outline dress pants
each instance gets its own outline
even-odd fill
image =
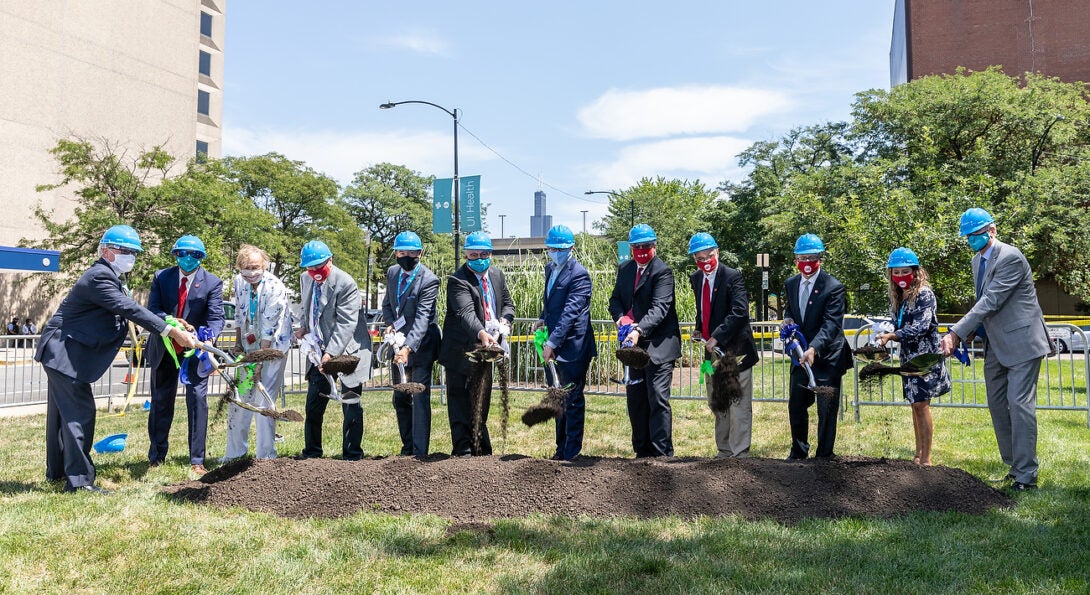
[[[256,426],[256,435],[255,458],[262,459],[272,459],[277,457],[275,442],[276,419],[271,418],[231,404],[228,409],[227,422],[227,442],[224,460],[230,460],[245,456],[248,451],[248,440],[252,420]],[[271,397],[275,399],[280,392],[283,384],[284,359],[265,362],[262,367],[261,382]],[[256,387],[247,394],[237,396],[241,401],[260,407],[269,407],[267,403]]]
[[[320,372],[316,366],[311,365],[306,374],[308,386],[305,408],[304,435],[304,448],[301,455],[308,458],[319,458],[323,456],[322,439],[322,428],[326,409],[331,400],[326,395],[331,394],[331,386],[325,375]],[[347,460],[360,460],[363,456],[362,443],[364,415],[361,402],[354,404],[341,404],[343,416],[342,431],[342,459]],[[342,398],[345,392],[360,394],[360,386],[348,387],[342,383],[341,388]]]
[[[739,381],[742,391],[742,395],[740,399],[732,404],[726,412],[713,412],[715,419],[715,437],[718,453],[716,458],[748,457],[751,444],[752,422],[752,399],[753,393],[752,368],[739,372]],[[705,379],[706,391],[710,402],[714,396],[714,386],[710,379]]]
[[[175,367],[173,359],[165,353],[160,364],[151,370],[151,406],[148,422],[150,444],[148,459],[152,463],[165,461],[167,455],[169,443],[168,439],[174,416],[179,380],[179,369]],[[189,379],[201,379],[197,383],[184,386],[187,414],[187,432],[191,465],[203,465],[206,453],[206,440],[208,417],[207,390],[208,380],[197,375],[198,361],[197,356],[182,360],[182,365],[188,366],[187,374]]]
[[[394,391],[392,399],[402,443],[401,455],[424,457],[429,453],[432,413],[430,397],[431,393],[432,366],[430,361],[411,367],[406,366],[406,372],[409,377],[408,381],[422,383],[426,390],[415,395]]]
[[[571,460],[580,454],[582,447],[584,433],[585,411],[585,397],[584,393],[589,361],[564,362],[557,360],[555,364],[561,386],[571,385],[565,400],[564,412],[556,418],[555,423],[556,451],[555,456],[562,460]]]
[[[837,377],[833,380],[824,379],[818,381],[819,386],[825,386],[835,389],[832,397],[817,398],[814,392],[807,388],[808,377],[802,366],[792,366],[790,380],[789,407],[789,417],[792,439],[792,444],[789,458],[794,459],[807,459],[810,446],[808,442],[808,431],[809,427],[808,408],[817,402],[817,444],[816,457],[827,458],[833,456],[841,394],[841,377]]]
[[[999,363],[998,359],[990,350],[986,350],[984,370],[988,405],[1002,462],[1009,467],[1015,481],[1031,485],[1036,484],[1038,478],[1036,399],[1036,390],[1042,358],[1036,358],[1011,367],[1006,367]]]
[[[491,385],[484,391],[484,401],[481,405],[482,411],[481,432],[479,449],[473,449],[473,423],[475,406],[470,377],[448,367],[446,371],[447,376],[448,418],[450,423],[452,442],[452,456],[477,455],[492,455],[492,448],[487,426],[491,395]]]
[[[66,479],[66,488],[72,489],[95,484],[96,469],[91,459],[90,454],[94,438],[96,411],[94,399],[90,384],[78,380],[51,368],[43,366],[47,377],[46,455],[46,477],[50,480]]]
[[[659,364],[650,363],[643,369],[630,369],[630,380],[644,380],[636,384],[626,385],[627,409],[632,428],[632,443],[637,458],[646,457],[673,456],[674,452],[672,441],[672,410],[669,402],[673,374],[674,360]]]

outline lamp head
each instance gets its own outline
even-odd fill
[[[395,107],[395,104],[391,102],[386,102],[388,103],[384,103],[379,106],[380,109],[390,109]]]

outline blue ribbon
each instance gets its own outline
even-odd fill
[[[188,375],[188,360],[192,357],[196,357],[198,361],[197,373],[200,378],[197,383],[209,376],[214,368],[209,354],[203,350],[196,350],[195,354],[183,359],[180,369],[179,378],[181,383],[187,385],[193,384]],[[207,342],[215,339],[215,335],[207,326],[202,326],[198,328],[197,337],[200,342]]]

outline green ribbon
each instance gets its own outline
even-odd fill
[[[162,335],[161,338],[165,346],[166,351],[170,355],[174,362],[176,367],[180,369],[180,364],[172,341],[169,337],[169,335]],[[168,315],[165,319],[168,326],[174,327],[183,330],[185,330],[184,326],[175,317]],[[184,357],[192,352],[192,350],[186,354],[183,354]]]
[[[705,384],[705,375],[710,375],[714,373],[714,367],[712,361],[709,359],[705,359],[702,363],[700,369],[699,384]]]
[[[548,339],[549,333],[545,327],[541,327],[534,332],[534,345],[540,361],[544,364],[544,359],[543,352],[544,346]]]
[[[257,380],[256,375],[256,364],[252,363],[239,367],[236,385],[240,396],[248,394],[254,387]],[[236,362],[245,356],[241,355],[236,360]]]

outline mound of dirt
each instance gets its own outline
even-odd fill
[[[455,458],[438,455],[422,460],[406,457],[378,458],[352,462],[332,459],[240,460],[211,471],[201,479],[162,488],[172,498],[223,507],[237,506],[292,518],[348,516],[360,510],[395,514],[430,513],[462,523],[481,523],[495,518],[520,517],[535,513],[569,516],[624,517],[646,518],[673,515],[686,518],[738,514],[750,520],[771,519],[790,524],[806,518],[859,517],[895,517],[914,511],[955,511],[977,514],[1013,504],[1007,496],[960,469],[939,466],[921,467],[906,461],[857,457],[789,462],[769,459],[618,459],[585,457],[569,463],[518,456]]]

